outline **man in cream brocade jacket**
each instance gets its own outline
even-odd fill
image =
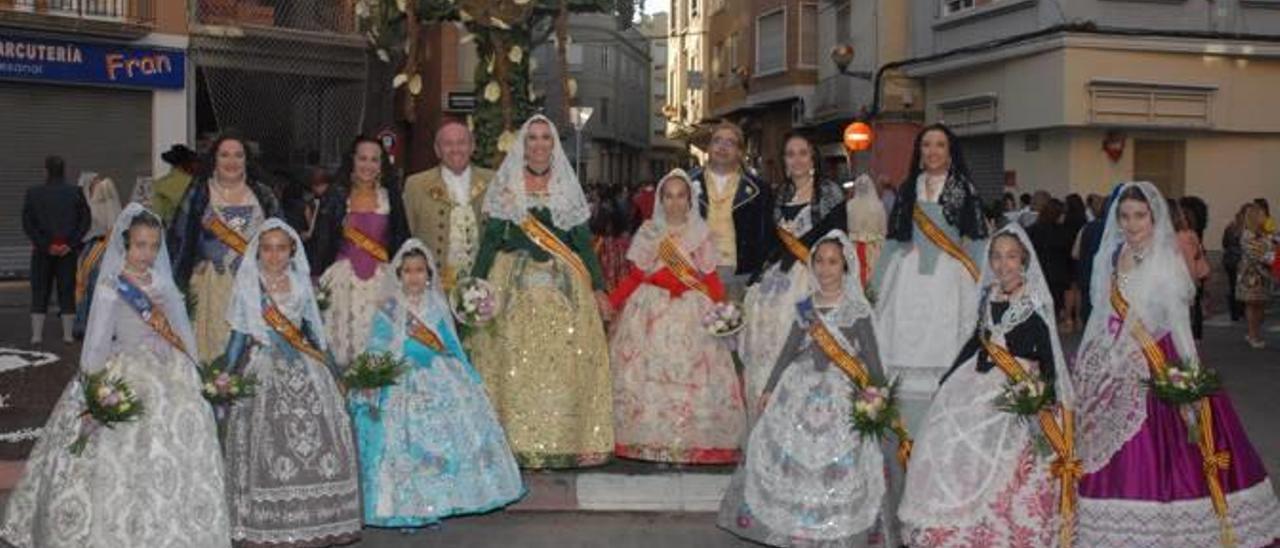
[[[468,126],[457,120],[446,120],[437,129],[434,141],[435,154],[442,162],[432,169],[414,174],[407,179],[404,186],[404,199],[410,232],[430,248],[440,265],[445,293],[451,290],[459,277],[465,277],[470,271],[478,251],[483,221],[481,210],[486,190],[494,175],[492,171],[471,164],[470,159],[474,151],[474,138]]]
[[[442,174],[442,169],[449,169],[441,165],[426,171],[415,174],[407,179],[404,194],[408,220],[412,235],[427,244],[440,261],[445,291],[451,290],[458,277],[467,276],[479,247],[482,226],[481,207],[486,190],[494,172],[475,166],[470,166],[470,200],[468,204],[460,206],[451,196]]]

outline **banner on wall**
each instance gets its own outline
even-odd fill
[[[185,52],[173,49],[129,46],[121,44],[58,40],[0,33],[0,78],[109,85],[163,89],[182,89],[185,84]]]

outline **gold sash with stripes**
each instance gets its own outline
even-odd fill
[[[932,220],[917,202],[914,206],[912,216],[916,225],[928,239],[946,253],[961,263],[976,282],[980,280],[980,270],[976,264],[959,245],[950,239]]]
[[[94,267],[98,264],[105,252],[108,242],[108,237],[104,236],[88,250],[82,265],[77,270],[75,289],[75,298],[76,302],[80,302],[84,300],[88,287],[90,275]]]
[[[387,263],[390,258],[387,249],[375,240],[354,226],[347,224],[343,230],[343,235],[345,239],[371,256],[380,262]]]
[[[1040,410],[1037,417],[1042,431],[1057,457],[1051,466],[1052,473],[1060,481],[1060,514],[1062,518],[1060,533],[1060,545],[1065,548],[1072,544],[1076,501],[1075,492],[1077,483],[1083,474],[1083,467],[1080,460],[1075,456],[1074,441],[1074,416],[1072,410],[1062,407],[1062,421],[1060,425],[1052,410],[1047,408]],[[1020,382],[1028,377],[1028,373],[1007,349],[983,337],[980,341],[997,366],[1002,371],[1014,382]]]
[[[408,335],[414,340],[438,353],[445,354],[445,349],[444,344],[434,331],[433,331],[413,313],[409,312],[407,315],[407,325]]]
[[[148,316],[142,318],[146,324],[150,326],[154,331],[178,350],[184,354],[189,356],[188,351],[180,337],[176,333],[172,327],[165,314],[159,309],[153,307]]]
[[[669,270],[685,285],[702,293],[714,301],[710,288],[701,280],[699,271],[693,266],[670,236],[663,238],[658,247],[658,257]]]
[[[561,240],[547,227],[532,215],[527,215],[519,225],[526,235],[537,245],[542,249],[567,264],[589,288],[592,284],[590,272],[581,258],[566,244]]]
[[[776,229],[776,233],[779,239],[786,249],[799,261],[807,264],[810,254],[810,249],[796,235],[779,225]]]
[[[1202,457],[1203,471],[1215,511],[1220,521],[1221,539],[1223,546],[1235,546],[1234,535],[1228,514],[1227,501],[1218,473],[1230,467],[1230,453],[1217,450],[1213,430],[1213,411],[1207,396],[1198,401],[1196,407],[1199,426],[1199,439],[1197,445]],[[1131,334],[1141,347],[1153,379],[1162,381],[1167,379],[1168,358],[1138,318],[1134,318],[1129,328]],[[1129,304],[1119,289],[1118,276],[1113,273],[1111,286],[1110,301],[1122,324],[1128,324]]]
[[[247,248],[248,243],[244,237],[225,223],[216,211],[209,215],[204,223],[204,227],[208,230],[222,243],[237,254],[243,256]]]
[[[270,298],[263,293],[267,301],[263,316],[268,325],[297,350],[315,359],[321,364],[327,364],[327,356],[308,341],[299,327],[292,323]]]
[[[853,380],[860,390],[865,388],[871,384],[872,380],[869,373],[863,363],[843,348],[836,339],[827,329],[824,322],[816,319],[811,323],[809,334],[825,355]],[[900,416],[895,421],[892,428],[899,441],[897,458],[905,471],[914,444]]]

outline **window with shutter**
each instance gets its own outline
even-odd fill
[[[786,67],[786,44],[785,9],[779,9],[757,17],[756,33],[756,66],[754,72],[758,77],[785,71]]]
[[[800,11],[799,51],[800,53],[799,66],[816,69],[818,61],[818,5],[814,3],[801,4]]]

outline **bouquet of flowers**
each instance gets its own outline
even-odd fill
[[[853,405],[852,420],[854,430],[864,437],[870,437],[878,442],[891,432],[900,434],[899,429],[899,410],[897,406],[897,396],[898,382],[896,379],[887,385],[873,383],[859,389],[853,396]]]
[[[403,360],[395,358],[391,353],[382,353],[378,354],[366,352],[359,355],[343,375],[343,383],[349,389],[357,390],[363,394],[369,405],[373,419],[378,417],[377,406],[374,399],[381,388],[396,384],[396,379],[406,370],[406,365]]]
[[[995,398],[995,406],[1001,411],[1013,414],[1028,420],[1032,419],[1043,409],[1053,404],[1055,399],[1053,386],[1047,383],[1038,375],[1030,375],[1017,381],[1010,379],[1005,385],[1001,393]]]
[[[202,385],[202,393],[206,400],[216,405],[227,405],[232,404],[237,400],[251,397],[255,394],[257,379],[251,375],[241,375],[230,372],[226,366],[225,356],[220,356],[212,362],[205,364],[199,369]]]
[[[449,295],[450,308],[453,314],[458,321],[466,326],[477,327],[488,324],[497,316],[501,309],[501,303],[498,290],[486,280],[468,277],[459,280]]]
[[[79,435],[69,448],[72,454],[78,456],[83,452],[93,432],[102,426],[113,428],[116,424],[135,421],[144,413],[144,405],[125,381],[109,367],[103,370],[83,376],[81,380],[86,409],[81,415],[83,421]]]
[[[1170,363],[1163,379],[1157,378],[1150,379],[1149,383],[1151,388],[1159,399],[1175,405],[1185,405],[1192,404],[1219,390],[1221,386],[1221,382],[1216,372],[1210,369],[1204,368],[1195,360],[1187,360],[1178,362]]]
[[[710,334],[716,337],[728,337],[734,335],[744,327],[745,323],[740,306],[735,303],[726,301],[713,304],[703,316],[701,323],[703,328]]]

